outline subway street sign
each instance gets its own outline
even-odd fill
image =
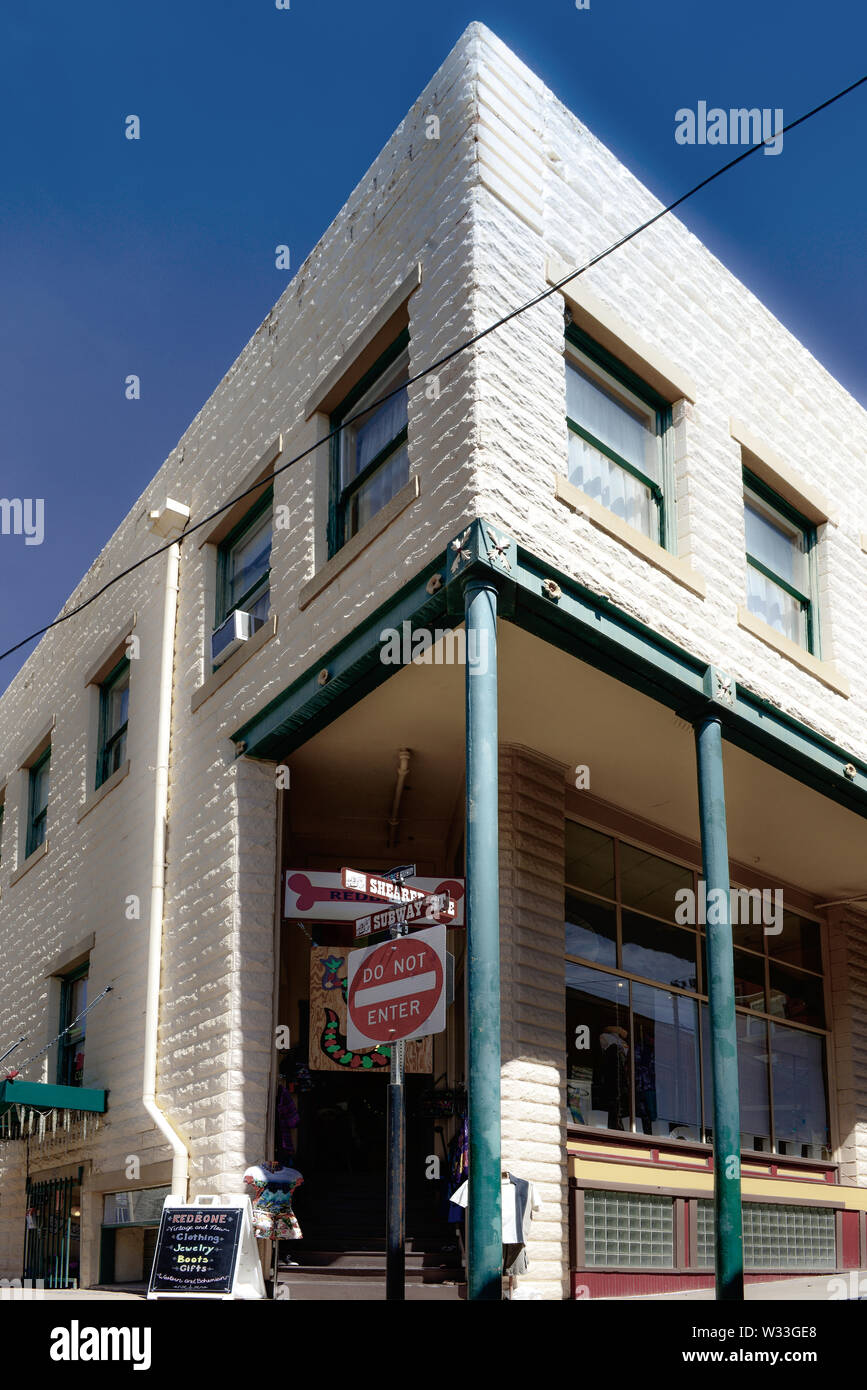
[[[456,910],[455,902],[446,893],[426,894],[410,902],[389,907],[357,919],[355,926],[355,938],[367,936],[401,925],[411,925],[415,922],[428,918],[444,922],[454,918]]]
[[[347,974],[347,1046],[350,1050],[421,1037],[444,1031],[446,1024],[446,927],[441,925],[350,953]]]

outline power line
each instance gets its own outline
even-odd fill
[[[428,377],[489,335],[545,300],[669,214],[701,190],[769,143],[802,124],[867,82],[865,75],[773,133],[766,139],[751,146],[560,280],[463,342],[433,363],[344,420],[321,439],[273,470],[272,476],[276,477],[333,439],[358,419],[424,377]],[[109,589],[146,563],[164,553],[176,542],[170,541],[150,552],[108,580],[88,598],[0,654],[1,661],[37,638],[80,613]],[[179,544],[196,531],[207,525],[252,493],[260,493],[264,484],[260,481],[236,495],[199,521],[187,527],[178,539]]]
[[[113,987],[108,985],[57,1035],[39,1051],[17,1067],[12,1069],[16,1076],[30,1066],[48,1051],[56,1043],[75,1027],[78,1022],[85,1017],[90,1010],[96,1006],[108,992],[112,992]],[[21,1038],[15,1046],[17,1046],[26,1039]],[[13,1079],[8,1077],[0,1079]],[[9,1052],[3,1055],[8,1056]]]

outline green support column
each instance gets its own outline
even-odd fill
[[[730,917],[730,887],[720,715],[709,709],[695,724],[703,870],[708,901],[707,959],[713,1093],[713,1123],[716,1299],[726,1301],[742,1301],[744,1296],[740,1167],[740,1122],[732,931]]]
[[[502,1300],[502,1231],[501,1194],[499,888],[498,817],[497,589],[487,580],[470,579],[464,587],[466,652],[466,876],[469,1187],[467,1231],[468,1293],[469,1300]]]

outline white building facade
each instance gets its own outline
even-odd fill
[[[500,1112],[502,1169],[534,1183],[541,1205],[527,1231],[526,1290],[554,1299],[712,1284],[710,1027],[694,726],[711,713],[722,731],[731,884],[764,891],[774,917],[733,927],[746,1274],[753,1279],[867,1267],[867,946],[863,852],[867,791],[867,701],[860,617],[867,599],[867,418],[862,408],[681,223],[671,216],[434,372],[429,366],[659,210],[655,199],[488,29],[471,25],[69,600],[72,609],[118,572],[161,546],[163,552],[46,634],[0,701],[0,932],[7,960],[0,988],[0,1042],[28,1038],[2,1065],[10,1069],[48,1049],[0,1088],[0,1275],[129,1283],[146,1273],[162,1193],[237,1192],[247,1165],[281,1151],[305,1171],[310,1227],[328,1249],[326,1209],[340,1211],[350,1251],[358,1243],[348,1189],[378,1197],[384,1162],[383,1082],[347,1060],[335,965],[329,1018],[325,967],[353,945],[345,925],[286,904],[286,877],[415,862],[420,876],[473,885],[467,849],[466,669],[445,659],[389,664],[384,633],[445,629],[464,620],[466,584],[495,595],[498,693]],[[452,930],[457,996],[446,1032],[418,1054],[408,1087],[410,1208],[421,1229],[451,1229],[443,1203],[471,1065],[464,1006],[471,973],[465,928]],[[281,1129],[281,1082],[289,1085],[300,1123]],[[112,988],[59,1044],[53,1037],[107,986]],[[341,444],[318,443],[352,415]],[[248,636],[235,636],[234,613],[249,613]]]

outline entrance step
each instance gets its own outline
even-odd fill
[[[330,1279],[300,1274],[293,1271],[280,1271],[279,1284],[286,1285],[290,1301],[386,1301],[385,1276],[380,1279],[358,1278],[350,1276]],[[415,1283],[407,1280],[405,1292],[406,1301],[452,1301],[467,1300],[466,1283]]]
[[[297,1266],[280,1270],[280,1276],[310,1275],[314,1274],[329,1278],[339,1278],[350,1274],[356,1278],[385,1278],[386,1252],[350,1249],[341,1251],[312,1250],[292,1253],[292,1258],[297,1260]],[[460,1282],[464,1277],[458,1254],[446,1255],[435,1252],[407,1252],[405,1258],[406,1281],[439,1283],[445,1281]]]

